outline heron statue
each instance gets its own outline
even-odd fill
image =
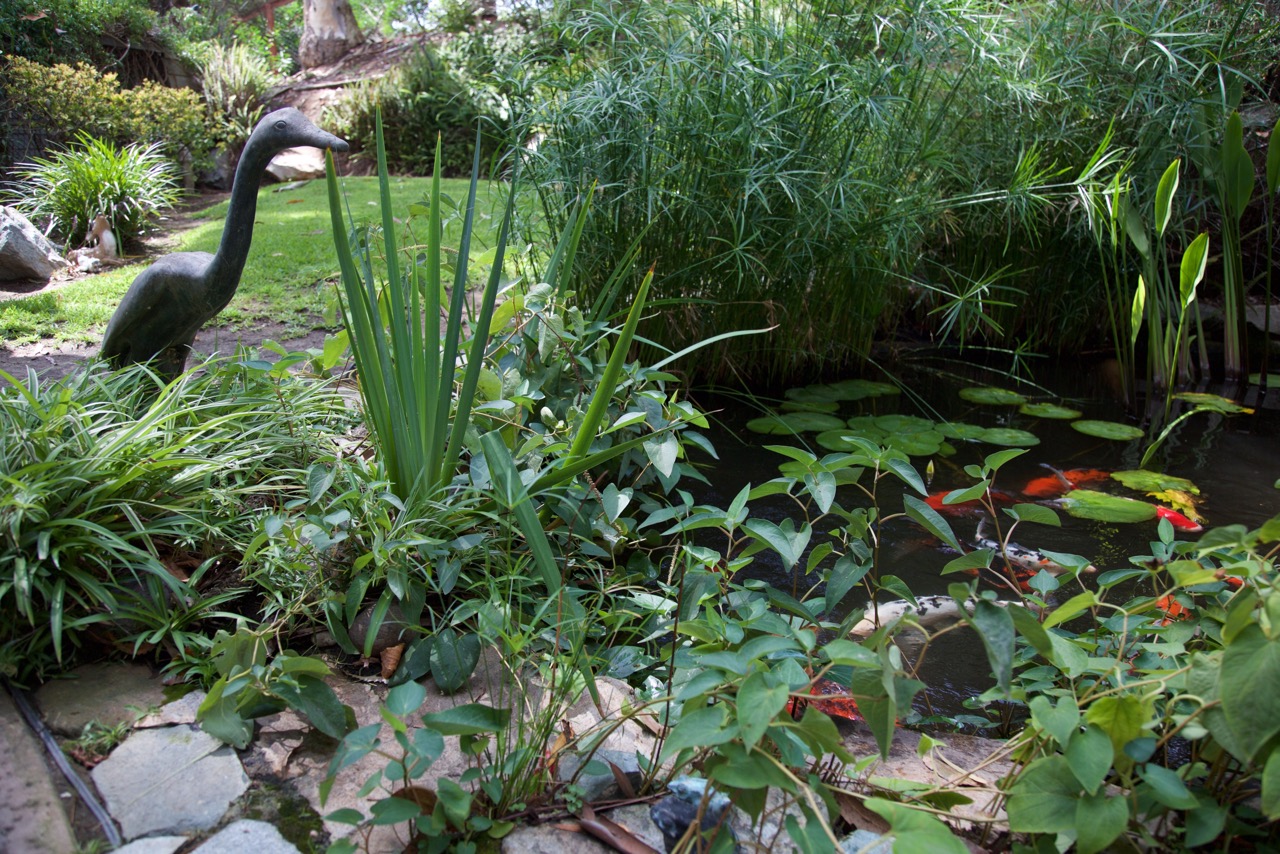
[[[182,374],[195,337],[201,327],[220,312],[235,295],[251,244],[258,192],[263,173],[274,156],[288,147],[309,146],[347,152],[348,143],[318,128],[297,109],[286,108],[267,114],[258,124],[246,144],[236,170],[221,241],[216,253],[184,252],[163,256],[136,277],[112,316],[103,338],[100,355],[115,367],[151,361],[159,374],[170,379]]]

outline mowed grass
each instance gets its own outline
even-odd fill
[[[233,329],[265,323],[283,323],[286,333],[301,334],[318,327],[336,327],[337,259],[334,249],[325,180],[313,180],[298,188],[283,190],[282,185],[266,186],[259,192],[253,242],[236,296],[215,322]],[[98,343],[110,317],[133,280],[156,256],[148,256],[135,263],[82,279],[58,289],[0,303],[0,335],[6,343],[28,343],[44,338],[57,342]],[[425,238],[425,216],[411,216],[411,206],[424,202],[430,190],[430,178],[392,178],[392,207],[398,224],[409,231],[408,244],[418,232]],[[201,223],[179,235],[172,251],[216,252],[228,206],[224,201],[196,215]],[[477,198],[477,219],[472,252],[483,251],[497,230],[508,190],[505,184],[481,184]],[[359,225],[381,223],[376,178],[343,178],[341,183],[352,219]],[[456,203],[457,213],[445,222],[445,246],[456,245],[469,182],[465,180],[444,180],[441,191]]]

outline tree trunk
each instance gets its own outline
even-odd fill
[[[333,63],[340,59],[352,48],[364,42],[364,37],[356,22],[349,0],[303,0],[304,30],[299,47],[300,66],[305,69]]]

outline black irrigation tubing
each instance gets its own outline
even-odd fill
[[[47,752],[101,826],[112,848],[119,848],[124,843],[114,822],[106,810],[70,765],[67,759],[48,728],[33,707],[24,691],[13,686],[7,678],[0,678],[29,727],[39,736]]]

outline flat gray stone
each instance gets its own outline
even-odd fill
[[[135,728],[148,728],[180,724],[196,724],[198,708],[206,697],[206,692],[197,690],[191,692],[176,700],[165,705],[157,712],[146,715],[135,723]]]
[[[503,838],[501,848],[502,854],[609,854],[615,849],[598,841],[584,831],[567,830],[559,828],[554,825],[520,826]]]
[[[0,851],[62,854],[76,849],[76,842],[54,785],[46,769],[41,744],[28,727],[15,706],[8,692],[0,688],[0,775]]]
[[[275,156],[266,168],[266,173],[279,182],[294,181],[323,177],[325,173],[325,163],[323,151],[310,147],[285,149]]]
[[[0,281],[48,281],[53,272],[68,263],[58,253],[56,249],[28,219],[13,208],[0,206]]]
[[[284,838],[274,826],[266,822],[248,819],[241,819],[227,826],[195,849],[202,854],[244,854],[248,852],[255,854],[298,854],[299,849]]]
[[[631,785],[633,791],[640,791],[644,776],[635,753],[601,749],[591,755],[591,761],[605,766],[603,773],[588,773],[591,764],[585,754],[581,756],[573,754],[564,757],[559,764],[559,777],[562,782],[574,781],[582,790],[582,799],[589,803],[621,797],[623,793],[615,775],[609,765],[617,767]]]
[[[172,854],[188,841],[188,837],[177,835],[169,835],[143,838],[126,844],[114,850],[111,854]]]
[[[206,830],[218,824],[231,803],[247,789],[249,780],[234,752],[211,735],[189,725],[136,731],[107,758],[91,772],[93,780],[126,839],[155,834],[168,834]]]
[[[81,666],[70,672],[68,678],[49,681],[37,691],[35,698],[49,727],[58,734],[74,738],[80,736],[85,725],[95,721],[109,728],[123,722],[132,723],[149,708],[162,706],[164,702],[162,681],[143,665],[120,663],[101,663]]]

